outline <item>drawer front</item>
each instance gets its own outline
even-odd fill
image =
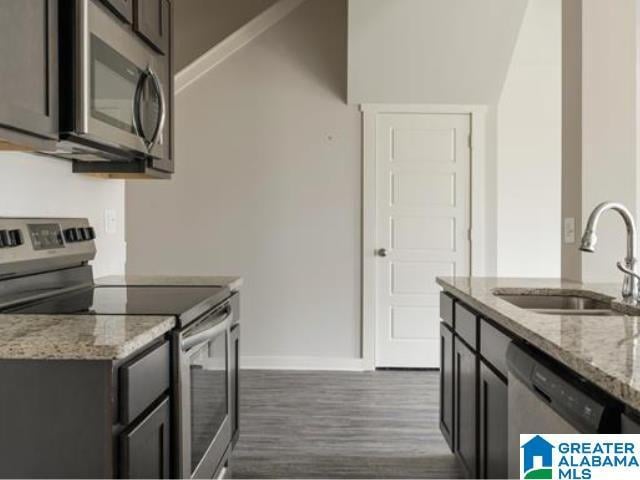
[[[126,425],[137,417],[168,389],[170,385],[170,346],[168,341],[158,347],[135,358],[121,367],[119,372],[120,376],[120,416],[122,424]]]
[[[485,320],[480,318],[480,353],[488,363],[489,363],[507,378],[506,352],[511,340],[511,338]]]
[[[454,298],[447,293],[441,291],[440,296],[440,317],[443,322],[448,325],[453,329],[454,327]]]
[[[475,350],[477,347],[477,314],[456,301],[454,309],[455,311],[455,333],[461,338],[470,346]]]

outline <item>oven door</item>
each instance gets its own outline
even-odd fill
[[[177,416],[179,420],[179,469],[178,476],[182,478],[212,478],[216,472],[231,440],[231,426],[229,395],[229,334],[234,314],[231,302],[227,302],[178,334],[179,356],[179,397]]]
[[[169,153],[163,135],[167,114],[167,104],[163,86],[167,81],[167,59],[149,48],[99,4],[90,0],[77,0],[78,25],[74,66],[78,94],[75,98],[75,116],[73,136],[90,144],[129,152],[133,155],[160,158],[168,157]]]

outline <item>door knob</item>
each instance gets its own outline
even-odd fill
[[[381,257],[387,257],[388,253],[388,250],[385,248],[381,248],[376,251],[377,255]]]

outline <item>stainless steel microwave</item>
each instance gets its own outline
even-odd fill
[[[115,16],[97,0],[69,0],[61,27],[61,84],[60,94],[61,138],[56,155],[82,161],[120,161],[147,159],[153,168],[171,171],[171,144],[168,95],[170,88],[170,64],[167,56],[154,50],[141,40],[128,25]]]

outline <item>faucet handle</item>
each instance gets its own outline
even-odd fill
[[[632,276],[639,280],[640,280],[640,274],[639,274],[622,264],[622,262],[618,261],[617,263],[617,267],[620,271],[624,273]]]

